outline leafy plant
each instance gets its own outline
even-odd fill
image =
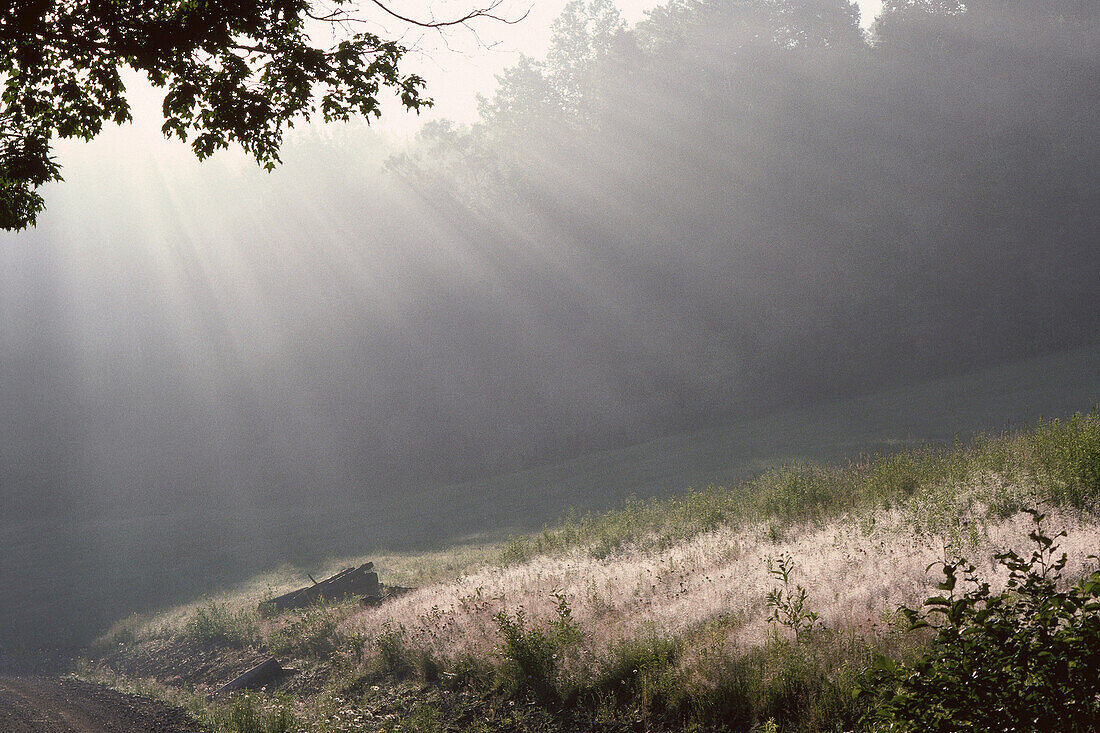
[[[791,586],[791,574],[794,568],[793,557],[782,553],[773,564],[769,560],[769,573],[781,583],[781,587],[772,590],[767,594],[766,605],[772,611],[769,620],[775,628],[781,626],[793,631],[796,641],[801,641],[819,625],[819,615],[807,609],[808,592],[802,585]]]
[[[947,593],[925,600],[925,611],[901,608],[912,629],[930,628],[935,634],[928,652],[911,665],[900,665],[880,654],[862,689],[872,696],[865,722],[874,730],[889,731],[1093,731],[1100,725],[1100,571],[1061,591],[1066,554],[1058,555],[1056,541],[1064,532],[1051,536],[1043,529],[1044,514],[1029,509],[1035,526],[1029,535],[1035,547],[1027,559],[1012,551],[997,554],[994,559],[1010,573],[1005,589],[996,595],[976,574],[974,565],[962,558],[942,563],[943,580],[938,587]],[[961,579],[966,589],[958,590]]]
[[[562,593],[556,591],[553,595],[557,602],[556,614],[547,627],[529,626],[524,609],[518,609],[513,616],[503,610],[497,613],[494,618],[502,638],[502,652],[505,662],[502,668],[501,681],[510,684],[512,693],[527,689],[541,699],[552,696],[558,667],[565,650],[582,640],[582,632],[573,618],[568,598]]]
[[[188,619],[182,631],[183,637],[205,646],[222,646],[241,647],[255,644],[258,638],[255,614],[243,609],[234,612],[225,605],[211,601],[205,605],[199,606]]]
[[[403,733],[441,733],[444,729],[442,720],[439,711],[427,704],[416,704],[407,714],[400,716],[394,725],[393,731]]]
[[[374,640],[374,644],[381,673],[399,678],[408,677],[414,673],[416,666],[408,640],[408,632],[404,625],[386,621],[382,625]]]
[[[337,632],[337,625],[353,611],[349,604],[327,604],[323,603],[303,610],[298,617],[283,625],[272,634],[269,644],[273,653],[277,654],[307,656],[328,656],[335,651],[340,641]]]
[[[1094,412],[1087,416],[1076,414],[1066,421],[1053,420],[1040,422],[1034,431],[1033,444],[1034,463],[1033,470],[1040,480],[1047,482],[1052,499],[1060,504],[1072,506],[1078,509],[1097,509],[1100,498],[1100,421]]]
[[[277,698],[273,699],[245,692],[234,694],[228,703],[203,704],[201,697],[192,698],[189,705],[204,730],[214,733],[288,733],[293,730],[301,730],[300,723],[288,708],[289,703],[286,698]]]

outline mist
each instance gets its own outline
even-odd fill
[[[407,144],[361,125],[307,132],[290,141],[282,169],[266,176],[229,154],[200,165],[170,145],[123,128],[64,160],[66,181],[45,192],[50,207],[35,231],[0,236],[0,541],[6,555],[0,585],[15,589],[0,606],[0,636],[54,645],[83,640],[122,614],[182,600],[272,566],[388,547],[429,546],[471,533],[537,527],[570,507],[552,507],[512,528],[493,521],[477,483],[492,476],[650,440],[1100,343],[1100,182],[1100,37],[1100,8],[1090,2],[892,2],[866,31],[855,6],[841,0],[671,3],[629,28],[608,1],[567,5],[544,60],[523,59],[504,73],[473,123],[432,122]],[[431,490],[460,483],[469,494],[426,506]],[[593,492],[582,509],[604,507],[614,498]],[[1005,413],[992,428],[1025,416]]]

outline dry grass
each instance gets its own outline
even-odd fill
[[[617,640],[642,636],[682,637],[707,624],[721,620],[732,646],[743,649],[763,644],[771,631],[764,597],[777,585],[768,568],[775,558],[787,554],[795,559],[793,581],[808,588],[810,605],[828,628],[854,630],[862,634],[884,633],[893,628],[892,613],[901,605],[918,606],[940,579],[927,569],[959,549],[955,538],[912,531],[912,515],[899,509],[874,513],[871,521],[836,520],[820,525],[790,526],[778,542],[764,522],[710,531],[662,551],[625,551],[613,558],[595,559],[581,547],[564,555],[544,556],[506,567],[484,567],[452,581],[425,588],[379,608],[363,610],[344,621],[345,628],[368,637],[385,625],[405,627],[413,643],[425,646],[440,658],[491,654],[500,644],[493,616],[499,611],[523,609],[531,620],[550,621],[555,613],[555,592],[566,595],[576,621],[585,632],[585,646],[593,657],[601,655]],[[1025,514],[992,521],[977,507],[963,524],[974,529],[965,551],[970,560],[983,560],[991,575],[998,567],[991,561],[995,552],[1026,547],[1030,518]],[[1054,512],[1049,526],[1066,528],[1070,536],[1062,544],[1070,559],[1070,568],[1086,568],[1088,555],[1100,552],[1100,525],[1073,513]]]
[[[218,598],[120,624],[109,638],[111,646],[187,635],[198,618],[224,637],[290,655],[330,679],[329,697],[408,675],[426,682],[462,678],[478,689],[578,701],[592,716],[628,728],[655,715],[666,721],[750,728],[775,718],[783,730],[824,731],[852,725],[859,714],[851,693],[876,652],[901,660],[920,652],[926,637],[903,632],[898,606],[917,607],[936,590],[938,564],[959,554],[968,557],[996,590],[1005,579],[993,555],[1009,549],[1027,552],[1032,520],[1018,509],[1041,505],[1051,530],[1066,530],[1067,578],[1083,574],[1100,548],[1100,419],[1095,413],[1063,422],[1045,422],[1028,432],[868,458],[838,467],[795,463],[731,488],[712,488],[664,501],[630,502],[618,511],[566,520],[560,526],[501,544],[473,544],[438,553],[373,555],[383,582],[421,587],[370,610],[346,603],[264,619],[255,612],[257,601],[308,581],[303,571],[284,567]],[[768,595],[779,583],[771,570],[782,556],[794,562],[789,589],[805,588],[807,608],[817,614],[816,630],[804,636],[769,621]],[[361,562],[363,558],[335,559],[322,573]],[[532,669],[547,679],[532,681]]]

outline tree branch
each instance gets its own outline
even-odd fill
[[[487,19],[510,25],[518,24],[530,14],[530,8],[519,17],[514,19],[509,19],[494,13],[504,0],[493,0],[488,6],[472,10],[460,17],[445,21],[429,20],[420,20],[400,14],[394,10],[381,0],[369,0],[388,15],[409,24],[424,28],[439,29],[466,24],[479,19]],[[355,17],[345,11],[335,10],[325,15],[314,15],[307,10],[306,14],[313,20],[335,23],[356,22],[368,22],[363,19]]]

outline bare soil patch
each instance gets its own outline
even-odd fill
[[[202,731],[184,711],[171,708],[158,701],[115,691],[102,686],[76,680],[41,676],[0,676],[0,729],[8,733],[102,733],[106,731],[128,731],[150,733],[198,733]]]

